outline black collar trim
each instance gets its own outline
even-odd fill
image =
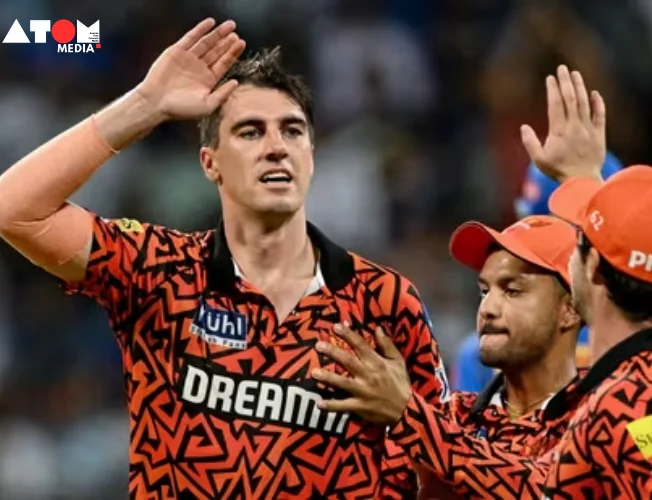
[[[575,377],[552,397],[546,406],[543,411],[543,420],[549,420],[563,416],[569,407],[573,407],[583,390],[579,382],[581,375]],[[473,405],[471,411],[472,414],[475,419],[479,418],[484,410],[488,407],[494,395],[504,387],[504,373],[498,373],[487,385],[479,395]],[[580,373],[586,373],[586,370],[580,370]]]
[[[600,385],[617,369],[620,364],[629,359],[644,351],[652,350],[652,328],[639,331],[610,349],[592,366],[578,384],[576,389],[572,391],[573,395],[572,401],[576,404],[575,394],[578,397],[583,396],[591,392]],[[569,409],[569,402],[568,398],[554,398],[547,407],[545,413],[547,418],[553,419],[562,417],[572,406]]]
[[[490,403],[493,396],[504,386],[504,377],[503,373],[497,373],[479,394],[474,403],[471,409],[471,413],[474,418],[480,416]]]
[[[351,282],[355,275],[355,268],[352,255],[343,248],[330,241],[316,226],[308,222],[307,227],[308,236],[319,251],[321,270],[327,287],[333,293],[343,288]],[[232,259],[232,255],[228,247],[222,220],[208,242],[208,248],[206,262],[208,289],[224,293],[235,290],[236,277]]]

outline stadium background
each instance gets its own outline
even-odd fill
[[[500,226],[514,221],[513,201],[520,189],[527,160],[519,138],[518,125],[530,122],[543,135],[546,121],[543,78],[562,62],[582,71],[590,87],[602,91],[608,106],[610,149],[625,163],[652,163],[652,37],[652,1],[648,0],[429,0],[185,0],[86,2],[79,0],[3,0],[0,6],[0,34],[2,38],[16,18],[27,29],[30,19],[78,19],[88,25],[99,18],[102,48],[92,55],[57,55],[54,45],[0,45],[0,170],[7,167],[29,151],[135,85],[159,53],[199,19],[209,15],[235,18],[250,50],[281,44],[287,65],[306,76],[314,91],[317,113],[317,168],[308,203],[309,217],[339,243],[402,272],[417,284],[429,309],[449,369],[460,342],[473,328],[477,303],[474,275],[451,262],[447,252],[448,235],[457,224],[472,217]],[[88,301],[63,297],[55,282],[3,244],[0,254],[0,499],[125,499],[128,437],[119,358],[103,312]],[[114,159],[73,199],[105,216],[129,216],[190,231],[211,227],[219,217],[218,199],[199,169],[197,127],[187,123],[165,126]]]

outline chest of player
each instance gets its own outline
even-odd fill
[[[213,415],[223,420],[243,420],[324,433],[344,434],[351,415],[322,412],[317,407],[318,401],[326,397],[343,397],[332,389],[311,378],[312,370],[319,367],[342,373],[341,367],[315,349],[317,341],[343,343],[332,331],[335,324],[345,320],[364,327],[366,337],[373,344],[372,330],[377,324],[369,314],[365,315],[355,295],[338,294],[337,298],[325,291],[319,291],[303,297],[289,315],[280,323],[271,303],[262,295],[240,290],[232,294],[204,293],[186,304],[186,308],[173,319],[161,308],[155,312],[155,330],[164,327],[172,334],[151,352],[167,366],[167,374],[177,402],[192,411]],[[371,427],[360,422],[361,427]]]

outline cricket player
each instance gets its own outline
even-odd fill
[[[453,366],[453,375],[451,379],[451,390],[456,391],[463,391],[478,392],[482,391],[495,375],[495,370],[488,366],[483,365],[480,359],[478,334],[474,331],[462,342]],[[515,200],[515,212],[519,219],[534,215],[549,215],[548,201],[553,191],[558,187],[559,183],[548,177],[538,168],[534,162],[530,162],[527,168],[521,196]],[[576,351],[576,364],[578,368],[584,369],[590,365],[589,344],[589,329],[584,325],[578,336]],[[614,154],[608,151],[600,173],[605,180],[623,168],[622,164]]]
[[[314,135],[311,93],[299,77],[285,72],[277,51],[264,51],[249,59],[238,60],[245,47],[231,20],[215,26],[215,20],[206,18],[160,55],[140,84],[130,92],[26,156],[0,177],[0,235],[27,258],[60,279],[66,291],[90,297],[106,310],[122,354],[130,429],[129,497],[136,499],[191,499],[403,498],[416,495],[416,480],[391,462],[403,463],[399,452],[386,453],[386,427],[368,422],[354,414],[321,411],[316,403],[337,393],[309,376],[315,367],[342,370],[315,349],[317,341],[340,341],[333,333],[334,324],[347,320],[373,344],[373,329],[381,325],[409,363],[414,390],[428,402],[447,397],[447,381],[428,317],[414,285],[402,276],[341,248],[306,220],[304,203],[313,172]],[[221,198],[223,220],[210,230],[190,234],[133,219],[109,220],[66,201],[108,160],[166,120],[200,119],[200,164]]]
[[[322,408],[331,411],[355,411],[372,421],[391,425],[389,434],[419,467],[424,467],[467,498],[586,498],[651,498],[652,482],[649,442],[652,401],[652,342],[652,249],[648,233],[639,230],[652,224],[652,169],[643,166],[629,167],[601,185],[600,168],[606,151],[604,102],[596,91],[589,96],[580,74],[561,66],[556,77],[547,78],[550,132],[543,146],[529,126],[522,129],[524,146],[542,171],[563,183],[550,200],[551,211],[576,225],[579,237],[569,265],[574,309],[581,313],[591,329],[592,366],[573,391],[582,398],[558,444],[540,457],[515,452],[502,445],[467,435],[452,418],[444,405],[431,405],[413,393],[406,381],[403,359],[381,330],[376,331],[382,354],[375,353],[349,328],[341,334],[356,349],[356,358],[330,345],[320,344],[319,349],[338,360],[352,374],[351,378],[318,370],[317,377],[352,394],[348,399],[322,402]],[[569,409],[563,398],[549,403],[545,411],[561,415]]]

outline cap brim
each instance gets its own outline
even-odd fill
[[[549,208],[551,213],[564,220],[577,226],[581,226],[586,214],[586,210],[589,202],[602,185],[599,181],[588,178],[574,178],[563,183],[553,192],[549,200]]]
[[[479,222],[471,221],[459,226],[451,236],[449,246],[451,256],[463,265],[477,271],[481,271],[487,258],[489,246],[494,243],[520,258],[532,264],[552,271],[556,271],[554,267],[542,259],[510,234],[503,234]]]

